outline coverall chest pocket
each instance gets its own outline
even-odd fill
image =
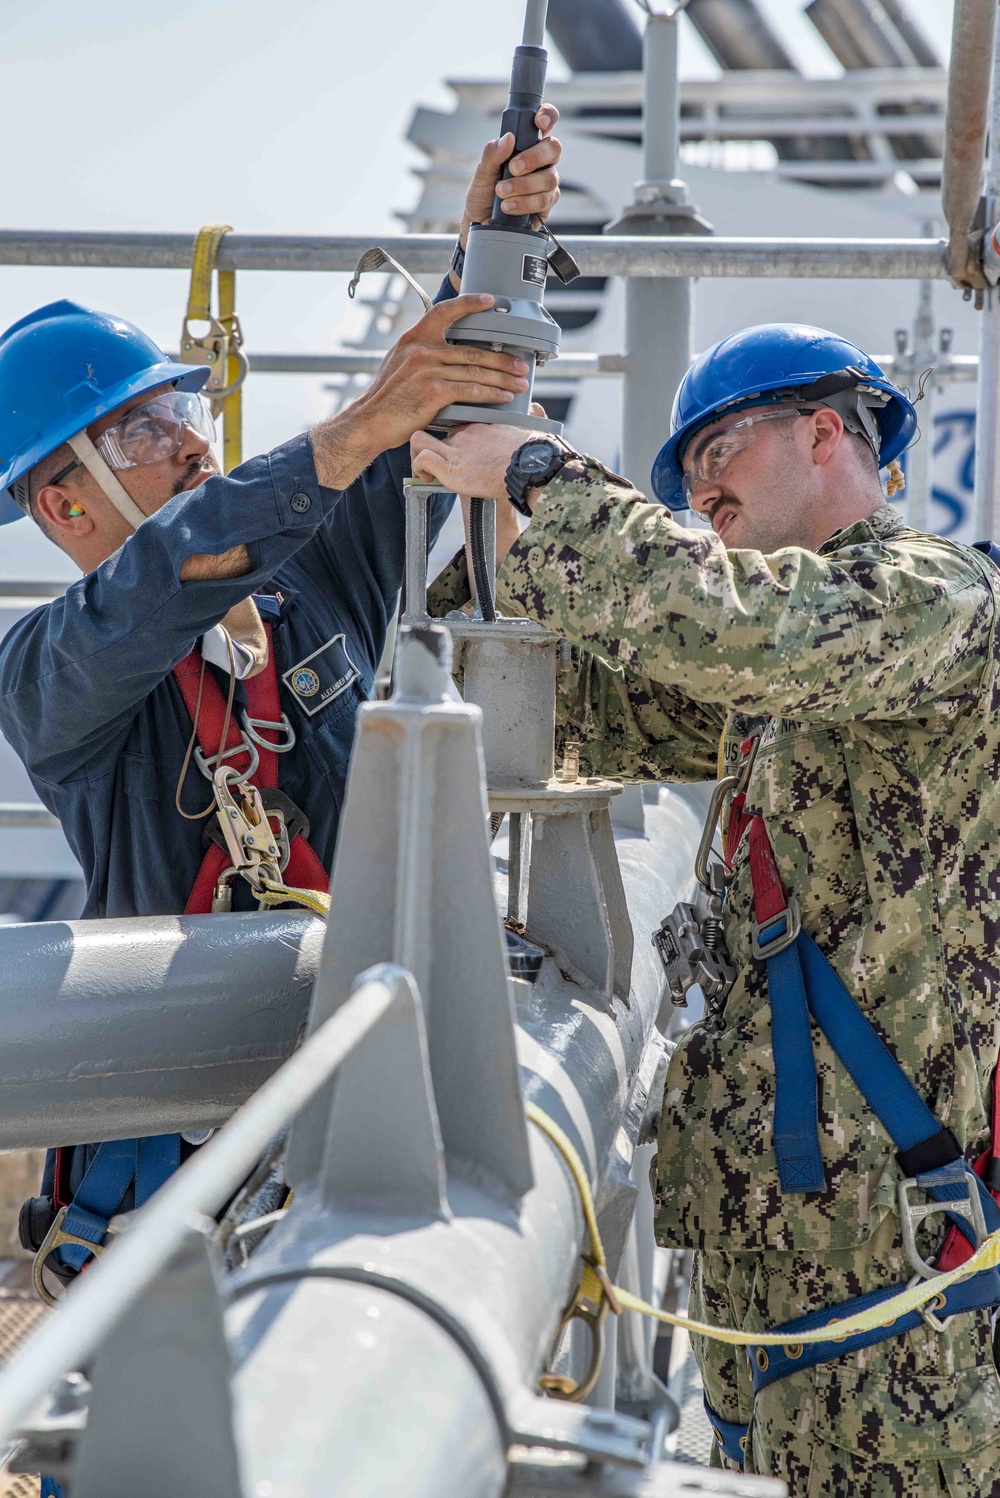
[[[841,909],[859,899],[865,880],[849,777],[841,736],[833,729],[797,724],[788,720],[773,720],[763,732],[747,794],[747,809],[764,817],[778,862],[804,913]]]
[[[161,757],[125,751],[121,757],[123,790],[129,799],[141,802],[168,802],[173,806],[183,765],[183,757]],[[180,805],[188,815],[202,813],[213,799],[212,788],[208,780],[198,772],[192,760],[185,777],[180,796]]]

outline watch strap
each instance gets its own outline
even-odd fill
[[[530,519],[532,513],[526,498],[529,489],[546,486],[570,459],[577,456],[574,450],[549,438],[531,438],[513,453],[505,475],[505,485],[510,502],[519,513]],[[545,440],[554,449],[552,462],[541,473],[523,474],[517,462],[523,447]]]
[[[460,279],[463,273],[466,255],[465,251],[462,247],[460,242],[457,240],[451,261],[451,268]]]

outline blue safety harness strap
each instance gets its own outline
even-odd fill
[[[745,1459],[745,1447],[750,1425],[723,1420],[710,1406],[707,1396],[704,1396],[704,1409],[716,1441],[728,1459],[742,1465]]]
[[[63,1231],[92,1243],[97,1247],[103,1245],[111,1218],[118,1212],[129,1187],[134,1184],[135,1206],[141,1206],[180,1165],[180,1135],[173,1134],[148,1138],[113,1141],[100,1144],[67,1210],[62,1225]],[[55,1255],[63,1265],[79,1271],[92,1255],[83,1245],[66,1244],[56,1250]]]
[[[804,1344],[795,1342],[795,1334],[809,1331],[868,1309],[899,1293],[906,1286],[896,1285],[887,1286],[837,1305],[804,1316],[772,1329],[773,1333],[787,1335],[789,1341],[783,1346],[749,1346],[747,1352],[755,1395],[772,1383],[788,1375],[849,1354],[892,1337],[901,1336],[920,1326],[923,1320],[918,1310],[905,1313],[889,1324],[827,1342]],[[934,1304],[934,1315],[939,1321],[957,1313],[986,1308],[1000,1301],[1000,1270],[991,1269],[949,1286]]]
[[[772,1046],[776,1077],[773,1134],[780,1184],[784,1193],[823,1191],[826,1185],[819,1138],[818,1113],[818,1084],[809,1014],[810,1010],[798,940],[766,960],[771,1011]],[[765,952],[768,933],[760,939]],[[777,930],[770,939],[778,939]]]
[[[816,1061],[807,1019],[810,1014],[901,1154],[905,1155],[942,1138],[943,1132],[937,1120],[811,936],[800,930],[793,944],[767,962],[776,1080],[774,1142],[779,1161],[797,1160],[799,1176],[820,1184],[791,1189],[821,1189],[824,1182],[816,1116]],[[932,1171],[922,1173],[921,1183],[936,1202],[965,1200],[964,1185],[935,1182]],[[981,1199],[988,1230],[1000,1229],[1000,1210],[988,1191],[971,1171],[967,1172]],[[961,1161],[962,1152],[948,1135],[937,1154]],[[973,1235],[968,1219],[954,1214],[951,1219],[972,1243]],[[787,1024],[787,1011],[796,1011],[797,1025]],[[787,1134],[788,1118],[793,1118],[796,1132]],[[816,1141],[812,1157],[807,1147]],[[807,1114],[811,1128],[804,1127]]]

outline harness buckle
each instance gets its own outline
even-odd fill
[[[258,747],[275,754],[284,754],[294,748],[296,743],[296,732],[284,711],[277,722],[251,717],[244,711],[239,714],[245,738]],[[284,735],[282,741],[274,744],[260,737],[258,730],[267,731]],[[248,776],[254,774],[252,769],[247,772]]]
[[[905,1258],[920,1279],[930,1279],[946,1272],[936,1268],[921,1257],[916,1248],[916,1229],[926,1219],[934,1215],[945,1214],[961,1217],[970,1223],[975,1234],[975,1249],[988,1237],[977,1177],[961,1159],[926,1173],[899,1181],[897,1188],[897,1197]],[[910,1193],[915,1189],[928,1190],[940,1186],[963,1186],[965,1195],[956,1199],[915,1202],[910,1200]],[[921,1308],[920,1313],[926,1321],[932,1313]],[[938,1323],[935,1328],[939,1330],[946,1323]]]
[[[43,1270],[48,1257],[59,1248],[66,1245],[82,1247],[97,1258],[108,1245],[95,1243],[91,1240],[64,1230],[62,1226],[70,1207],[64,1206],[56,1214],[48,1231],[32,1262],[32,1281],[36,1294],[46,1305],[55,1306],[59,1298],[53,1295],[44,1281]],[[109,1225],[108,1236],[114,1236]]]
[[[239,743],[229,748],[225,748],[219,753],[206,756],[198,745],[194,748],[193,756],[200,772],[209,780],[213,780],[220,761],[244,753],[249,756],[250,764],[240,778],[247,780],[253,776],[259,765],[259,755],[255,744],[243,733]],[[237,773],[234,769],[233,774]]]
[[[765,961],[789,947],[796,941],[801,929],[801,919],[799,905],[795,896],[789,895],[784,909],[762,923],[753,922],[751,939],[752,955],[757,961]]]
[[[943,1293],[939,1293],[933,1300],[923,1303],[916,1308],[919,1315],[926,1325],[936,1332],[941,1333],[947,1328],[954,1316],[950,1315],[942,1318],[935,1313],[944,1308],[946,1301]],[[920,1273],[916,1273],[907,1283],[906,1289],[911,1289],[917,1285],[925,1282],[925,1277]]]

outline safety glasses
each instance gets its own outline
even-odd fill
[[[817,408],[784,407],[760,412],[747,416],[727,427],[711,434],[695,445],[693,457],[685,467],[682,479],[683,493],[690,504],[696,485],[700,482],[716,482],[729,463],[754,441],[756,425],[769,421],[795,419]]]
[[[215,440],[215,425],[209,402],[199,393],[173,390],[135,408],[94,440],[97,450],[112,469],[120,470],[152,464],[170,458],[178,452],[183,444],[185,427],[189,428],[210,443]]]

